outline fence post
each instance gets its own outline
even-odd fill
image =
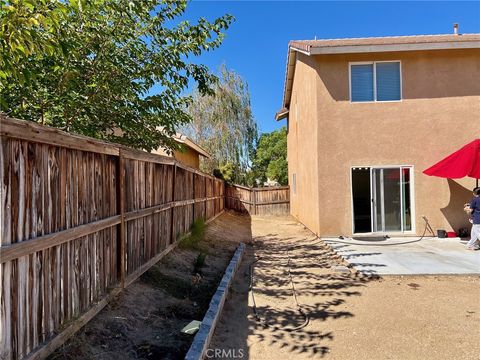
[[[177,165],[175,160],[173,172],[172,189],[172,200],[171,219],[171,239],[170,244],[172,244],[175,242],[174,225],[175,225],[174,220],[174,211],[176,206],[175,205],[175,189],[176,181]]]
[[[194,201],[193,203],[193,207],[192,214],[193,222],[195,222],[195,213],[196,199],[195,182],[196,172],[193,172],[193,177],[192,181],[193,189],[193,195],[192,197]]]
[[[205,191],[204,198],[207,199],[207,187],[208,179],[205,175],[204,177],[205,187]],[[204,207],[205,209],[204,214],[205,220],[208,219],[207,210],[207,200],[205,200],[204,203]]]
[[[226,195],[225,183],[223,180],[221,183],[221,194],[222,196],[221,201],[222,207],[221,205],[222,211],[224,211],[226,207],[225,203],[226,203],[225,197]]]
[[[125,231],[125,201],[126,197],[125,190],[125,159],[122,153],[122,149],[119,149],[119,171],[118,192],[120,208],[120,277],[121,287],[124,288],[125,284],[126,262],[125,263],[126,254]]]
[[[256,205],[256,192],[255,188],[250,189],[252,190],[251,194],[253,194],[253,201],[252,199],[253,205],[253,213],[255,216],[257,212]]]

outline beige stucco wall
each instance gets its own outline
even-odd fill
[[[299,194],[302,204],[292,204],[292,213],[308,226],[303,213],[299,210],[297,215],[293,211],[299,207],[319,208],[319,226],[322,236],[352,234],[352,208],[350,170],[351,166],[414,165],[414,197],[416,234],[423,232],[422,214],[428,217],[433,228],[450,230],[469,225],[460,205],[469,200],[475,180],[469,178],[451,181],[425,176],[422,171],[466,143],[480,137],[480,50],[461,50],[339,55],[324,55],[312,57],[315,73],[310,78],[297,82],[297,95],[304,97],[314,87],[317,93],[316,100],[311,100],[308,106],[316,108],[316,114],[309,114],[305,129],[298,129],[299,139],[298,146],[289,140],[289,170],[294,169],[306,158],[316,157],[318,165],[318,200],[310,187],[305,195]],[[349,61],[401,60],[403,101],[384,103],[350,103],[349,98]],[[315,138],[311,135],[301,135],[314,130],[315,126],[318,130],[318,141],[311,143]],[[295,75],[309,73],[305,68],[298,70],[298,63]],[[312,149],[312,155],[305,152],[306,147]],[[292,119],[293,103],[289,110]],[[308,215],[308,223],[314,223]],[[298,152],[298,161],[293,155]],[[316,125],[311,123],[314,116]],[[300,89],[300,84],[308,90]]]
[[[180,162],[188,166],[198,169],[200,168],[199,161],[199,153],[190,148],[186,148],[184,151],[182,148],[182,151],[178,150],[174,151],[173,156],[174,158]],[[167,156],[171,156],[173,155],[168,154],[162,147],[158,149],[151,152],[154,153],[161,155]]]
[[[317,156],[315,145],[318,141],[318,119],[315,105],[317,100],[316,83],[311,80],[316,78],[314,59],[300,54],[296,66],[296,70],[292,88],[292,98],[288,123],[288,131],[287,142],[288,150],[289,181],[291,188],[290,194],[291,200],[291,213],[300,220],[310,229],[316,233],[320,233],[318,198],[319,191],[318,166]],[[292,182],[293,174],[296,174],[297,192],[293,191]]]
[[[174,153],[174,157],[179,161],[185,164],[194,168],[198,169],[200,168],[199,161],[199,154],[195,151],[191,149],[186,150],[182,152],[183,151],[175,151]]]

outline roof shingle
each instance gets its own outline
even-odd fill
[[[309,52],[312,48],[329,47],[352,46],[386,45],[407,44],[437,43],[452,42],[461,42],[480,41],[480,34],[467,34],[461,35],[446,34],[442,35],[426,35],[404,36],[380,37],[358,38],[332,39],[310,40],[293,40],[289,42],[289,46],[296,49]]]

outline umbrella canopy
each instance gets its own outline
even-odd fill
[[[429,168],[422,172],[427,175],[453,179],[462,178],[468,176],[476,179],[480,179],[480,139],[476,139],[459,150],[453,153]]]

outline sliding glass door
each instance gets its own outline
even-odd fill
[[[372,167],[368,168],[352,168],[352,189],[354,212],[354,232],[400,232],[412,230],[411,207],[411,187],[410,183],[411,173],[411,167]],[[364,187],[365,182],[362,178],[370,182],[370,188]],[[370,200],[369,215],[367,208],[363,204],[367,204],[368,199]],[[366,224],[365,220],[370,220],[370,227]]]

